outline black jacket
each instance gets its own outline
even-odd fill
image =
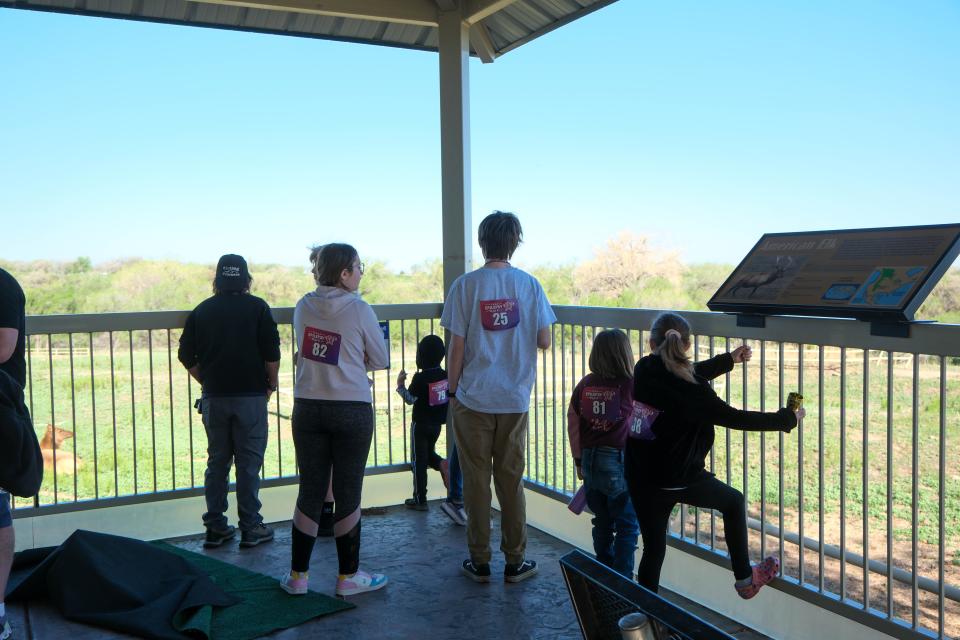
[[[0,369],[0,487],[13,494],[22,497],[30,497],[35,496],[41,485],[44,471],[42,456],[29,412],[24,402],[23,390],[12,377],[4,371]]]
[[[265,301],[253,295],[241,293],[220,293],[209,298],[196,307],[188,316],[180,339],[178,358],[186,369],[197,366],[204,396],[252,396],[266,394],[268,385],[264,363],[280,361],[279,337],[277,328],[269,307]]]
[[[722,354],[695,365],[696,383],[688,382],[671,373],[658,355],[649,355],[639,360],[634,370],[634,399],[662,411],[652,426],[655,440],[628,439],[628,473],[643,484],[659,487],[677,487],[688,486],[706,477],[705,460],[715,441],[714,425],[749,431],[788,431],[796,426],[796,414],[785,407],[774,413],[739,410],[731,407],[717,396],[707,381],[731,371],[734,364],[730,354]]]

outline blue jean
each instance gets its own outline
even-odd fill
[[[459,505],[463,505],[463,480],[462,473],[459,461],[459,456],[455,443],[451,448],[451,453],[448,460],[449,466],[449,483],[447,501]]]
[[[592,520],[594,548],[598,561],[627,577],[632,577],[639,532],[638,521],[624,477],[624,451],[609,447],[584,448],[580,456],[588,506],[595,516]]]
[[[1,490],[0,491],[0,528],[4,528],[12,526],[12,516],[10,506],[10,498],[9,494]],[[0,601],[2,601],[3,594],[0,594]]]
[[[228,507],[229,473],[232,462],[236,465],[236,490],[240,529],[247,532],[263,522],[260,513],[261,503],[258,497],[260,482],[260,474],[267,442],[267,403],[264,395],[237,397],[202,397],[201,410],[208,441],[208,459],[204,486],[207,510],[203,517],[204,526],[220,530],[228,525],[224,514]]]

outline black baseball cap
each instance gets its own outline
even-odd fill
[[[221,257],[217,265],[215,280],[215,286],[222,291],[242,291],[248,287],[251,280],[246,261],[242,256],[234,254],[228,254]]]

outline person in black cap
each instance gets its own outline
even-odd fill
[[[245,259],[239,255],[227,254],[219,259],[213,286],[214,295],[201,303],[188,316],[179,344],[178,359],[203,388],[200,407],[208,441],[208,459],[204,486],[207,510],[203,517],[206,533],[205,547],[217,547],[235,536],[235,526],[229,525],[225,515],[231,462],[236,463],[236,487],[242,548],[273,540],[274,532],[263,524],[258,496],[261,468],[267,441],[267,404],[273,392],[277,390],[280,355],[278,330],[267,302],[248,293],[252,281]]]

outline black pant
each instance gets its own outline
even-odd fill
[[[374,428],[373,410],[371,403],[353,402],[332,402],[295,398],[292,417],[292,430],[300,476],[299,491],[296,506],[310,531],[297,527],[299,515],[294,513],[293,570],[306,572],[328,488],[332,466],[333,490],[335,500],[334,531],[341,574],[351,574],[357,571],[360,546],[360,507],[363,479]]]
[[[425,502],[427,493],[427,467],[438,471],[443,458],[436,453],[435,448],[442,426],[439,424],[413,423],[411,427],[413,444],[412,451],[412,463],[414,479],[413,490],[413,497],[419,502]]]
[[[682,489],[671,490],[648,486],[628,476],[628,484],[637,515],[643,542],[643,552],[638,571],[637,580],[640,585],[654,591],[658,590],[661,569],[665,556],[668,524],[673,507],[679,503],[702,508],[719,510],[723,515],[724,533],[735,577],[738,581],[752,575],[748,552],[745,501],[741,492],[710,476]]]

